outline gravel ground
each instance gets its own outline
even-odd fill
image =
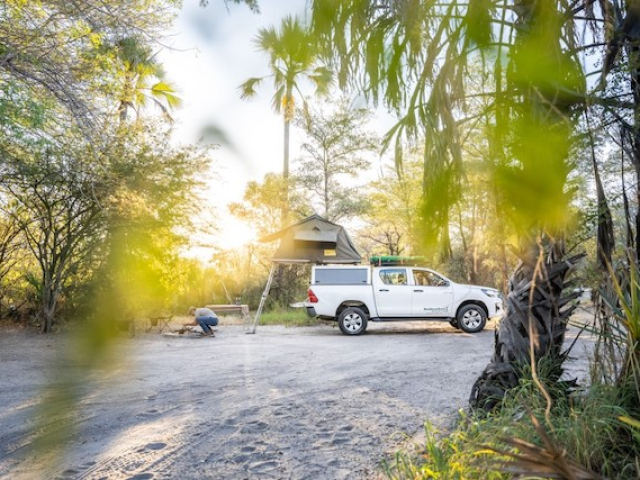
[[[43,389],[62,377],[60,369],[51,368],[60,354],[74,348],[71,338],[64,335],[46,336],[6,328],[0,335],[0,479],[187,479],[308,479],[321,480],[381,478],[380,462],[423,429],[425,419],[444,429],[452,424],[460,408],[465,408],[471,386],[490,358],[493,341],[493,321],[481,334],[469,335],[438,322],[373,323],[365,335],[349,338],[330,326],[295,328],[259,326],[255,335],[244,335],[242,325],[219,325],[214,339],[149,333],[123,339],[118,350],[119,361],[103,372],[79,372],[83,387],[73,409],[67,402],[63,425],[72,429],[64,450],[60,438],[52,437],[56,455],[52,462],[43,462],[41,451],[33,448]],[[585,355],[591,341],[587,337],[574,350],[573,373],[582,379],[586,377]]]

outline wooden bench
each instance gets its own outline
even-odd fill
[[[249,315],[249,309],[248,305],[244,304],[237,305],[235,304],[219,304],[215,305],[206,305],[205,307],[213,310],[216,314],[221,313],[230,313],[237,312],[242,314],[243,318]]]

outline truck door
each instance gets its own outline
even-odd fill
[[[451,282],[431,271],[420,269],[412,269],[413,283],[411,287],[412,293],[412,317],[449,317],[453,316],[452,308],[453,298],[453,289]]]
[[[411,317],[412,305],[413,288],[409,285],[408,276],[408,269],[400,267],[391,267],[387,268],[379,268],[374,274],[373,284],[378,313],[380,317]]]

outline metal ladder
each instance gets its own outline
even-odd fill
[[[263,292],[258,309],[253,320],[253,322],[251,325],[251,316],[248,317],[248,322],[245,321],[244,327],[244,334],[255,334],[263,308],[269,293],[271,286],[273,278],[275,272],[278,267],[278,263],[272,263],[267,283]]]

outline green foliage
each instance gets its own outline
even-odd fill
[[[105,82],[105,77],[112,74],[109,70],[113,63],[109,56],[95,55],[106,39],[121,38],[122,31],[134,32],[151,43],[166,26],[177,12],[178,0],[154,0],[152,9],[148,0],[115,0],[107,6],[100,0],[89,0],[78,3],[55,0],[44,2],[25,2],[16,0],[2,3],[0,19],[0,37],[1,53],[4,60],[0,64],[0,84],[8,83],[20,91],[23,98],[33,99],[36,103],[53,105],[66,113],[57,120],[69,123],[69,114],[76,125],[80,125],[84,130],[93,132],[102,127],[99,118],[105,103],[95,96]]]
[[[118,282],[124,290],[118,298],[122,308],[112,308],[115,313],[134,316],[147,310],[168,308],[179,278],[178,255],[186,240],[177,230],[188,228],[191,194],[195,175],[201,172],[208,160],[206,153],[193,148],[175,148],[169,142],[170,132],[160,126],[139,122],[121,130],[110,130],[104,133],[117,140],[101,148],[89,143],[74,131],[66,131],[66,142],[26,142],[17,149],[15,139],[6,139],[0,146],[5,153],[5,163],[1,173],[4,201],[0,205],[1,212],[17,227],[23,251],[14,253],[21,262],[13,262],[14,269],[30,275],[37,293],[35,298],[45,332],[51,329],[60,302],[80,308],[81,291],[113,274],[106,274],[111,253],[117,249],[120,263]],[[35,267],[24,268],[29,262],[27,255],[33,259]],[[76,299],[68,298],[72,291]],[[4,249],[11,247],[6,241]]]
[[[380,179],[373,182],[368,186],[369,193],[368,198],[369,208],[363,217],[367,228],[360,229],[357,234],[358,244],[368,255],[383,254],[395,255],[416,253],[420,251],[420,242],[418,234],[418,220],[416,214],[420,204],[422,179],[422,160],[415,151],[411,151],[403,160],[402,168],[399,172],[390,166],[384,168]]]
[[[27,144],[24,149],[6,156],[2,178],[2,191],[7,200],[0,207],[3,213],[15,223],[26,248],[36,262],[37,271],[27,271],[33,280],[29,283],[36,289],[43,332],[50,331],[58,302],[79,269],[91,263],[91,256],[101,233],[99,221],[101,215],[99,204],[87,193],[92,184],[83,173],[87,170],[84,161],[85,148],[72,145],[58,145],[48,142],[44,144]],[[4,143],[8,151],[12,148]]]
[[[423,160],[424,164],[421,236],[426,250],[431,253],[439,246],[440,261],[446,261],[452,254],[450,227],[453,215],[468,185],[467,160],[476,160],[464,155],[465,150],[484,160],[488,179],[473,186],[494,197],[497,213],[509,221],[508,228],[525,237],[532,228],[545,228],[555,233],[566,228],[571,218],[571,191],[566,188],[568,174],[572,166],[567,160],[574,120],[572,116],[584,94],[585,83],[577,52],[573,47],[574,20],[561,2],[531,3],[509,15],[510,7],[503,2],[447,2],[441,3],[397,2],[379,5],[369,1],[351,1],[315,0],[313,4],[312,28],[337,69],[341,85],[356,88],[366,84],[365,94],[375,103],[381,101],[400,115],[399,123],[386,135],[386,145],[395,147],[397,160],[401,161],[405,145],[416,138],[424,138]]]
[[[286,226],[306,216],[311,210],[303,196],[294,192],[287,199],[288,181],[278,174],[272,173],[266,173],[262,182],[251,181],[247,183],[242,202],[230,204],[229,209],[232,214],[252,225],[256,230],[259,236],[266,236],[281,229],[281,219],[280,215],[284,208],[288,213],[284,220]]]
[[[343,98],[334,104],[328,103],[319,106],[307,105],[303,112],[297,116],[295,123],[305,134],[306,138],[301,146],[302,156],[296,160],[296,183],[311,194],[315,211],[330,221],[337,222],[362,214],[366,209],[366,199],[354,183],[355,179],[363,174],[370,164],[369,156],[378,152],[380,147],[376,136],[365,128],[372,115],[369,110],[352,108],[348,99]]]
[[[111,48],[114,52],[117,63],[121,63],[121,70],[116,72],[118,85],[116,92],[119,102],[118,110],[122,121],[126,120],[129,108],[136,111],[147,106],[147,99],[151,99],[167,117],[169,110],[180,106],[181,100],[176,94],[176,88],[164,79],[164,71],[161,64],[157,61],[149,46],[140,37],[126,37],[117,41],[115,45]]]
[[[189,230],[190,217],[195,211],[196,198],[192,194],[198,183],[197,178],[208,164],[207,151],[192,147],[173,147],[170,142],[170,132],[155,125],[139,123],[119,130],[120,139],[106,155],[109,168],[106,183],[106,244],[107,258],[101,274],[109,294],[118,299],[114,304],[121,308],[111,308],[117,314],[132,318],[154,312],[171,310],[175,306],[185,275],[179,255],[187,240],[185,235]]]

